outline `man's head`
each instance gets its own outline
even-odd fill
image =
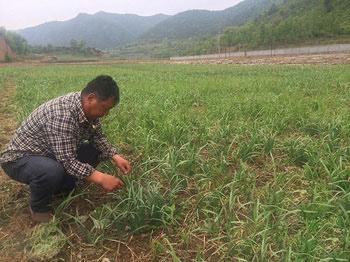
[[[97,118],[102,117],[108,114],[109,110],[119,103],[119,89],[116,82],[110,76],[106,75],[100,75],[88,83],[86,87],[82,91],[82,104],[83,110],[88,119],[93,120]]]

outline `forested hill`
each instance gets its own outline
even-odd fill
[[[281,5],[274,5],[263,15],[256,20],[237,27],[231,27],[227,28],[220,38],[220,44],[223,46],[243,46],[247,48],[258,48],[282,46],[293,44],[315,43],[324,41],[327,42],[344,39],[345,41],[350,39],[350,0],[285,0]]]
[[[246,0],[234,6],[221,11],[194,10],[186,11],[170,17],[152,28],[142,36],[142,39],[178,39],[176,40],[192,37],[201,37],[216,34],[228,26],[241,25],[248,21],[253,19],[260,15],[274,4],[282,3],[282,0]]]
[[[52,22],[47,23],[37,26],[17,31],[21,35],[32,45],[46,45],[50,44],[56,46],[70,46],[71,40],[84,41],[88,47],[109,48],[124,44],[134,40],[155,25],[167,18],[169,16],[161,14],[152,16],[141,16],[130,14],[115,14],[103,12],[99,12],[93,15],[87,14],[80,14],[76,17],[68,21]]]

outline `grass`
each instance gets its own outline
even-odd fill
[[[58,255],[62,248],[66,243],[66,237],[60,230],[55,221],[53,221],[47,224],[38,225],[29,237],[28,242],[30,248],[28,252],[28,258],[35,260],[49,260]]]
[[[123,177],[126,186],[123,190],[105,195],[96,190],[91,193],[78,191],[57,208],[57,232],[64,232],[66,241],[63,251],[55,257],[63,257],[68,249],[74,249],[78,245],[93,248],[90,259],[117,254],[136,257],[143,253],[146,260],[200,261],[217,260],[266,261],[325,260],[346,261],[350,255],[350,190],[349,176],[350,151],[349,147],[350,127],[350,65],[328,66],[278,66],[270,65],[248,66],[216,65],[129,65],[70,65],[0,69],[0,75],[12,74],[16,77],[18,121],[22,120],[37,106],[51,98],[82,89],[86,83],[98,74],[109,74],[115,78],[121,88],[121,103],[103,122],[104,129],[109,138],[132,163],[134,172],[128,177]],[[117,172],[106,162],[100,168],[117,175]],[[118,252],[110,247],[111,243],[118,244]]]

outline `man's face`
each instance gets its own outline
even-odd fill
[[[111,97],[105,100],[103,100],[99,98],[94,94],[89,94],[87,97],[86,102],[85,113],[87,117],[88,118],[92,120],[105,116],[108,114],[109,110],[115,106],[115,98]]]

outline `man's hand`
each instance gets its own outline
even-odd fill
[[[101,185],[104,186],[102,187],[108,191],[111,191],[115,189],[118,189],[124,186],[123,182],[118,178],[110,175],[105,174],[104,178],[103,176],[103,181]]]
[[[124,175],[127,175],[131,170],[131,166],[129,162],[119,155],[114,155],[112,158],[116,166],[122,171]]]
[[[110,191],[121,188],[124,185],[122,181],[118,178],[114,176],[100,172],[96,170],[88,177],[87,176],[87,180],[101,185],[105,190]]]

